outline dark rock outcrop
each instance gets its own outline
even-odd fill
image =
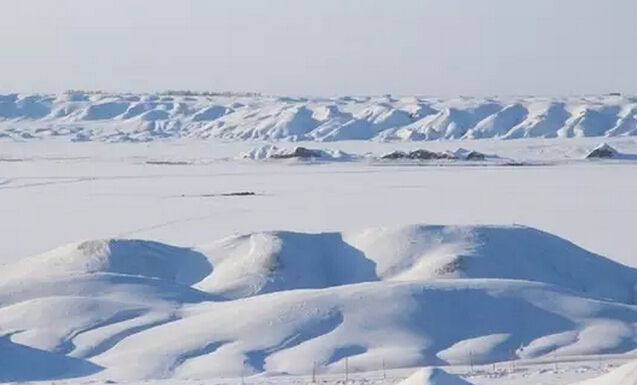
[[[434,152],[422,149],[418,149],[410,152],[394,151],[381,156],[381,159],[390,160],[406,159],[417,160],[473,160],[473,161],[485,159],[485,155],[476,151],[460,152],[455,153],[453,152],[441,152],[443,153]]]
[[[611,158],[613,158],[618,154],[617,150],[616,150],[607,144],[603,143],[597,147],[590,152],[586,157],[586,159]]]
[[[271,155],[271,158],[276,159],[282,159],[301,158],[305,159],[314,158],[319,158],[323,157],[324,153],[322,151],[318,150],[309,149],[304,147],[297,147],[291,152],[280,153]]]
[[[485,155],[479,152],[475,151],[471,151],[465,155],[465,159],[468,160],[480,161],[485,160]]]

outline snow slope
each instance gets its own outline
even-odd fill
[[[78,359],[42,350],[19,344],[13,343],[9,336],[0,336],[0,382],[29,381],[38,381],[49,380],[59,378],[69,378],[86,376],[99,372],[102,368],[85,360]]]
[[[632,362],[621,367],[611,372],[600,377],[578,383],[572,385],[637,385],[637,362]]]
[[[0,136],[21,140],[54,137],[63,137],[73,141],[136,142],[167,138],[216,138],[232,140],[305,141],[380,140],[412,141],[467,138],[590,137],[603,136],[608,137],[637,135],[637,98],[630,96],[602,96],[547,98],[540,97],[443,99],[427,97],[346,97],[326,99],[243,96],[120,94],[87,94],[77,92],[57,95],[25,94],[0,95]]]
[[[403,226],[342,233],[315,233],[269,232],[227,238],[192,250],[147,241],[115,240],[82,242],[0,266],[0,347],[7,352],[20,350],[42,364],[40,374],[29,371],[27,362],[1,367],[0,375],[13,381],[93,375],[103,379],[198,378],[231,377],[260,373],[309,374],[314,364],[321,373],[340,372],[346,357],[352,371],[378,370],[383,364],[390,368],[436,365],[481,363],[552,356],[565,357],[627,352],[637,349],[635,290],[637,271],[590,253],[549,234],[525,227],[481,227]]]

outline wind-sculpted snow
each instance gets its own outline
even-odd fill
[[[637,135],[637,98],[626,96],[601,96],[552,98],[530,97],[504,98],[467,98],[447,99],[420,97],[301,98],[284,98],[253,96],[169,96],[117,94],[88,94],[74,93],[57,95],[0,95],[0,136],[21,140],[52,137],[64,137],[74,141],[130,142],[182,137],[236,140],[302,141],[379,140],[415,141],[446,139],[457,139],[550,137],[607,137]]]
[[[346,358],[352,369],[365,371],[391,368],[492,362],[523,358],[580,356],[628,352],[637,348],[636,270],[588,252],[558,237],[527,227],[482,227],[407,226],[374,228],[358,232],[315,233],[269,232],[226,238],[195,249],[180,248],[147,241],[111,240],[78,243],[0,266],[0,358],[10,357],[9,365],[0,365],[0,380],[25,381],[90,376],[107,379],[198,378],[227,377],[260,373],[309,374],[313,366],[322,372],[340,371]],[[431,369],[411,379],[427,384],[436,379],[458,380],[440,371]]]

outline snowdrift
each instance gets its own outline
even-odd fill
[[[189,286],[199,281],[211,273],[212,267],[205,256],[190,249],[180,248],[150,241],[128,240],[112,239],[114,240],[89,241],[68,245],[38,256],[19,260],[14,267],[16,274],[23,274],[25,279],[40,277],[66,276],[74,274],[90,274],[105,273],[134,276],[161,280]]]
[[[372,228],[360,233],[335,233],[313,234],[283,232],[259,233],[227,239],[201,249],[209,256],[216,269],[196,286],[220,295],[226,292],[258,294],[290,289],[319,288],[362,282],[455,279],[501,279],[540,282],[568,289],[586,296],[637,305],[637,271],[586,251],[563,239],[541,231],[520,226],[504,227],[405,226]]]
[[[21,140],[54,137],[64,137],[74,141],[132,142],[184,137],[238,140],[297,141],[382,140],[415,141],[447,139],[554,137],[624,136],[637,135],[637,99],[629,96],[612,96],[549,98],[536,97],[504,98],[469,98],[447,99],[412,97],[397,98],[375,97],[313,99],[251,96],[209,95],[85,94],[76,92],[61,95],[19,94],[0,95],[0,136]]]
[[[102,379],[215,378],[264,373],[310,374],[314,362],[321,373],[340,372],[347,357],[351,370],[378,370],[384,362],[388,368],[438,366],[450,364],[487,363],[512,359],[628,352],[637,348],[635,290],[637,271],[586,251],[558,237],[526,227],[484,227],[406,226],[342,233],[318,233],[269,232],[227,238],[196,249],[184,249],[147,241],[111,240],[80,243],[0,266],[0,352],[10,352],[16,364],[0,368],[0,378],[13,381],[91,376]],[[422,382],[448,378],[436,370],[420,373],[415,380]],[[41,371],[31,370],[29,360],[40,363]]]
[[[471,383],[457,376],[452,375],[439,368],[428,368],[426,369],[421,369],[416,372],[406,379],[397,385],[471,385]]]

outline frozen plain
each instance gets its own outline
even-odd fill
[[[2,334],[11,334],[11,348],[33,346],[44,363],[65,356],[83,361],[75,370],[90,375],[96,365],[112,369],[93,373],[95,380],[129,381],[162,378],[173,384],[191,378],[236,377],[214,382],[237,383],[242,373],[248,383],[309,383],[312,361],[321,361],[320,380],[342,381],[343,357],[351,356],[352,381],[396,383],[415,369],[390,369],[386,380],[378,370],[384,359],[388,366],[420,366],[424,345],[401,343],[396,347],[362,331],[365,320],[356,321],[356,303],[361,295],[374,304],[393,304],[399,313],[413,314],[413,301],[458,303],[478,314],[483,306],[506,319],[498,333],[477,330],[473,339],[438,330],[413,331],[413,325],[390,312],[377,315],[397,338],[431,340],[448,348],[435,350],[434,356],[454,363],[448,370],[462,374],[475,384],[566,384],[592,377],[633,358],[637,309],[618,290],[572,294],[576,288],[547,273],[547,266],[537,261],[538,275],[517,282],[492,279],[517,279],[515,265],[497,278],[498,267],[480,263],[474,273],[431,280],[440,269],[449,267],[447,256],[492,255],[493,251],[482,254],[472,235],[496,228],[494,250],[506,247],[511,224],[525,225],[565,239],[591,252],[637,268],[633,222],[637,215],[637,164],[631,161],[582,161],[586,153],[604,140],[625,153],[637,154],[637,142],[632,138],[584,138],[390,143],[352,142],[278,144],[336,149],[352,154],[380,154],[398,149],[454,150],[461,146],[526,165],[489,164],[376,162],[369,157],[347,162],[256,161],[238,158],[256,143],[223,143],[186,139],[138,143],[75,143],[54,139],[1,142],[2,243],[3,305],[19,307],[0,317]],[[325,240],[303,239],[316,232],[330,232],[363,253],[377,268],[375,272],[351,274],[314,280],[315,270],[294,269],[293,274],[269,287],[260,270],[241,277],[226,258],[249,254],[256,243],[261,254],[293,255],[304,245],[325,247]],[[162,249],[137,265],[121,264],[113,243],[90,243],[90,257],[109,261],[86,268],[86,253],[76,256],[77,245],[86,240],[115,238],[152,240],[179,247],[192,247],[213,259],[214,273],[182,273],[175,287],[132,289],[98,277],[149,275],[154,284],[163,270],[151,268],[171,252]],[[197,298],[201,293],[242,301],[240,308],[269,325],[286,316],[302,320],[280,328],[278,341],[259,341],[253,346],[236,347],[224,340],[228,335],[245,346],[258,339],[251,331],[227,331],[222,335],[180,332],[226,319],[226,326],[244,317],[222,309],[210,319],[210,309]],[[511,314],[543,308],[536,293],[573,305],[557,317],[537,313],[538,320],[547,330],[524,330]],[[537,356],[518,357],[518,371],[511,373],[507,353],[520,345],[518,338],[536,341]],[[343,346],[324,338],[314,347],[306,345],[317,336],[303,336],[307,329],[327,335],[341,327],[345,330],[331,338],[356,337]],[[103,296],[78,303],[85,294],[52,293],[75,284],[81,290],[103,290]],[[461,330],[461,316],[434,307],[444,325]],[[400,252],[405,254],[391,273],[384,274],[377,267],[397,262],[383,260],[383,256]],[[460,289],[496,302],[490,306],[455,292]],[[571,244],[557,244],[549,255],[572,254]],[[43,369],[42,377],[13,377],[8,380],[42,380],[56,375]],[[204,359],[218,353],[224,368],[216,368]],[[308,312],[289,312],[301,303],[317,312],[317,319]],[[575,283],[588,282],[593,290],[597,281],[576,273]],[[445,252],[427,250],[431,238],[442,244]],[[618,275],[595,268],[603,283]],[[466,361],[468,351],[476,355],[473,372]],[[25,285],[33,292],[17,299],[6,293],[26,292]],[[430,266],[414,263],[424,255],[433,261]],[[256,192],[255,196],[222,196],[245,191]],[[445,228],[409,226],[414,224],[461,226]],[[270,231],[296,231],[299,239]],[[503,297],[519,301],[508,305],[494,300]],[[77,362],[63,362],[52,366],[74,368]],[[288,346],[301,364],[284,355]],[[559,358],[550,354],[559,344],[563,350]],[[418,246],[405,252],[404,239]],[[249,354],[249,365],[234,357]],[[590,334],[602,333],[601,341],[585,337]],[[292,340],[271,351],[263,348]],[[389,248],[385,254],[374,256],[374,250]],[[186,298],[178,307],[172,296]],[[126,301],[124,308],[107,301]],[[275,376],[279,371],[301,376]],[[78,241],[74,246],[43,253]],[[182,293],[191,284],[198,291]],[[39,322],[34,314],[47,314]]]

